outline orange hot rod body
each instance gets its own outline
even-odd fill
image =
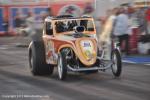
[[[93,18],[84,16],[85,17],[76,18],[71,16],[63,15],[65,16],[51,17],[47,17],[44,22],[43,33],[42,38],[39,40],[34,40],[30,43],[29,48],[29,60],[30,70],[34,76],[35,75],[52,74],[55,66],[58,68],[57,72],[58,70],[59,79],[61,79],[62,80],[66,78],[68,70],[69,71],[77,72],[90,73],[96,73],[99,71],[104,71],[109,68],[111,68],[114,75],[114,76],[119,77],[121,73],[121,58],[119,49],[117,44],[115,43],[114,47],[110,54],[111,54],[110,59],[108,60],[107,61],[104,57],[105,53],[104,49],[100,50],[98,47],[98,43],[96,35],[96,31],[94,22]]]
[[[71,35],[72,33],[73,35],[74,31],[69,32],[65,32],[57,33],[55,29],[57,28],[52,28],[54,29],[53,31],[53,35],[47,35],[47,33],[44,33],[43,35],[43,39],[45,44],[46,52],[46,59],[47,63],[56,64],[57,64],[57,57],[56,59],[52,59],[54,58],[54,53],[58,54],[59,53],[61,49],[66,48],[71,48],[75,54],[84,65],[89,66],[93,65],[96,61],[97,53],[97,42],[95,37],[84,37],[76,38]],[[94,30],[90,32],[86,31],[88,32],[83,32],[83,34],[95,35],[96,33],[95,27],[93,26]],[[89,20],[93,21],[93,19],[91,18],[81,18],[77,20]],[[50,19],[49,21],[53,24],[55,24],[58,21],[65,21],[65,19],[63,20],[54,20],[52,23]],[[84,45],[86,45],[87,42],[87,44],[91,50],[84,50]],[[91,53],[89,57],[88,58],[87,53]],[[74,19],[69,19],[72,20],[76,20]],[[52,25],[54,26],[56,25]],[[83,42],[83,46],[82,44]]]

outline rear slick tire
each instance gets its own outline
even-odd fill
[[[46,63],[45,50],[44,46],[44,42],[42,41],[33,41],[31,44],[31,45],[29,49],[29,62],[30,70],[33,75],[51,75],[53,73],[54,67],[53,65],[47,64]]]

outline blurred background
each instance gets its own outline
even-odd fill
[[[106,20],[108,15],[108,11],[113,10],[111,9],[122,7],[125,9],[130,21],[130,25],[129,44],[129,50],[130,54],[143,54],[145,55],[150,54],[150,0],[0,0],[0,37],[13,36],[26,37],[38,32],[42,32],[42,27],[44,18],[48,16],[54,16],[66,14],[71,14],[76,17],[82,16],[82,15],[86,14],[91,16],[94,17],[96,25],[97,30],[97,34],[100,34],[102,26],[103,26]],[[124,45],[122,45],[121,48],[124,48]]]
[[[150,0],[0,0],[0,100],[66,100],[150,100]],[[115,36],[110,33],[115,33],[115,29],[117,25],[117,22],[121,23],[121,29],[119,26],[120,31],[127,33],[120,40],[124,40],[120,46],[122,51],[122,74],[120,78],[113,77],[111,70],[104,70],[90,74],[92,72],[80,73],[73,73],[68,70],[68,74],[67,80],[63,81],[58,80],[58,75],[57,68],[54,69],[53,75],[39,76],[34,77],[30,72],[31,68],[29,68],[28,57],[28,46],[32,39],[37,38],[42,35],[43,24],[45,17],[50,16],[54,16],[63,15],[66,14],[70,14],[76,17],[84,15],[92,16],[95,22],[97,31],[97,35],[100,41],[102,40],[108,40],[109,43]],[[106,48],[107,53],[110,54],[111,50],[111,42]],[[126,55],[123,50],[127,47],[128,45],[128,51]],[[105,39],[100,35],[103,33],[107,33],[107,34],[102,35],[108,39]],[[105,65],[102,60],[101,63]],[[122,29],[127,28],[125,31]]]

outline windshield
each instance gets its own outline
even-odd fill
[[[81,20],[77,19],[66,19],[64,20],[57,20],[55,23],[55,25],[56,33],[68,32],[73,31],[75,30],[73,29],[77,26],[83,26],[84,27],[86,32],[93,32],[95,30],[93,22],[93,20],[85,19],[79,19]]]

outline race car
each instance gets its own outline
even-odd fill
[[[113,43],[113,48],[111,52],[110,60],[105,60],[104,57],[105,51],[103,50],[100,51],[98,47],[98,41],[96,35],[96,31],[94,21],[95,20],[91,17],[85,16],[76,18],[69,15],[61,15],[63,16],[51,17],[47,17],[44,22],[43,32],[42,39],[40,40],[34,40],[30,43],[29,48],[29,60],[30,70],[33,75],[44,75],[49,74],[50,76],[53,72],[55,66],[58,70],[58,75],[60,80],[64,80],[68,74],[67,72],[69,71],[76,72],[97,73],[100,71],[104,71],[107,69],[111,68],[114,76],[119,77],[121,73],[122,67],[120,52],[118,47],[116,43]]]

